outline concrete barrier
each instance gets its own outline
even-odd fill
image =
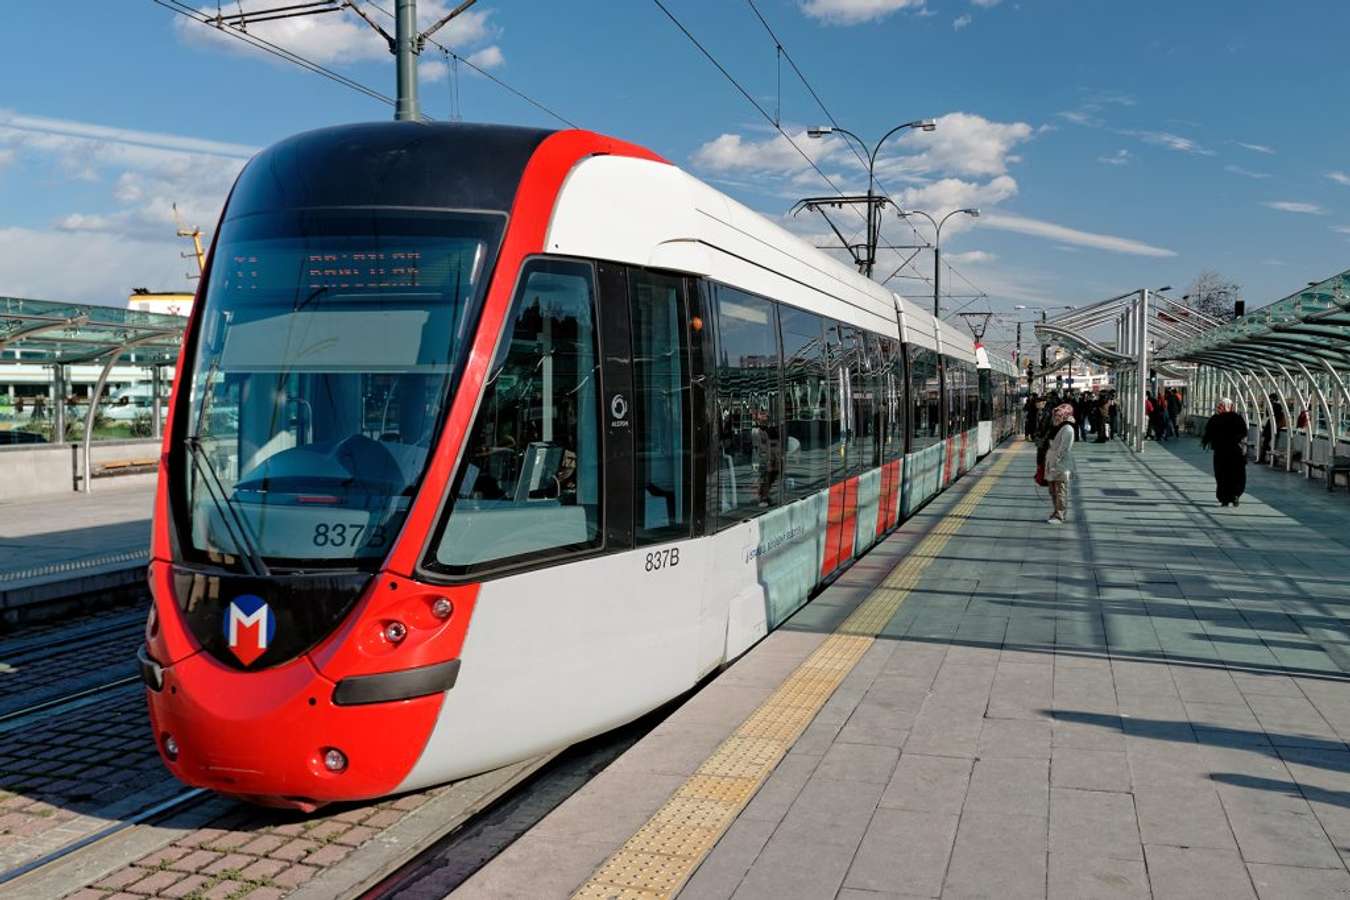
[[[78,488],[78,445],[64,444],[25,444],[0,447],[0,502],[46,495],[68,493]],[[90,449],[94,465],[131,459],[158,458],[161,442],[157,439],[95,442]],[[157,474],[150,472],[95,478],[93,490],[152,486]]]

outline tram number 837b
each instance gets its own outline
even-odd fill
[[[677,566],[680,561],[680,554],[678,546],[666,549],[650,552],[645,555],[645,571],[649,572],[658,571],[665,568]]]

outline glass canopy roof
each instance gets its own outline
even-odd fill
[[[1228,360],[1239,361],[1243,358],[1276,357],[1295,358],[1302,362],[1320,365],[1323,361],[1336,366],[1350,365],[1350,269],[1296,292],[1272,304],[1189,340],[1173,342],[1162,351],[1162,358],[1200,362]]]
[[[112,354],[117,354],[117,363],[147,366],[176,364],[183,334],[188,321],[186,317],[104,306],[75,304],[0,296],[0,366],[17,364],[38,365],[106,363]]]

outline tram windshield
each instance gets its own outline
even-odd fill
[[[471,335],[481,294],[505,220],[491,215],[348,209],[257,214],[225,222],[213,258],[193,363],[187,429],[187,500],[192,547],[216,561],[241,560],[254,569],[257,559],[288,567],[373,565],[384,556],[410,506]]]

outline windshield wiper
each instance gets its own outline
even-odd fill
[[[203,476],[201,480],[235,547],[249,574],[259,577],[267,577],[271,572],[257,549],[247,523],[227,497],[214,467],[211,463],[198,435],[189,435],[185,442],[190,451],[199,473]]]

